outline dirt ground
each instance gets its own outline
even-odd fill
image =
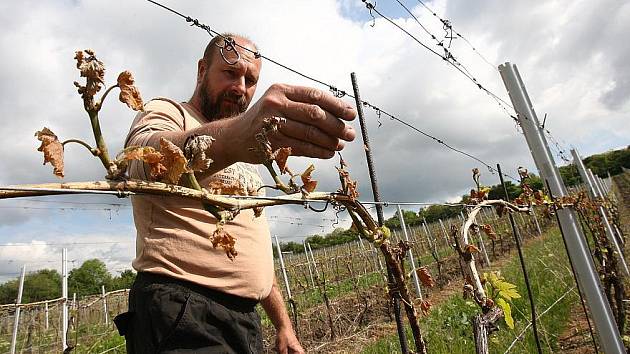
[[[589,329],[588,323],[581,304],[577,303],[572,309],[569,328],[560,336],[560,347],[563,353],[573,353],[577,354],[590,353],[596,353]],[[617,199],[617,204],[619,208],[622,234],[627,237],[630,233],[630,173],[626,173],[613,177],[613,192]],[[630,326],[628,325],[630,317],[630,307],[626,305],[626,325],[623,335],[627,336],[630,335]],[[630,261],[630,242],[626,242],[624,251],[626,256],[626,261]],[[626,280],[625,285],[625,291],[626,295],[630,294],[630,280]],[[627,351],[629,343],[625,343]],[[593,325],[591,320],[591,326]]]

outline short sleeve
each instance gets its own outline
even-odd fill
[[[158,132],[176,132],[185,130],[185,120],[182,107],[179,103],[165,98],[157,98],[147,102],[144,107],[144,111],[137,114],[133,122],[125,142],[125,148],[133,146],[147,146],[152,135]],[[148,180],[148,175],[144,165],[141,161],[133,161],[129,164],[128,171],[130,177],[134,178]]]

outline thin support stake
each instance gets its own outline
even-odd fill
[[[416,267],[414,257],[411,248],[408,249],[408,255],[412,269],[413,278],[416,291],[420,299],[423,300],[422,292],[420,286],[418,276],[416,271]],[[402,230],[403,230],[404,237],[407,242],[409,242],[409,238],[401,207],[397,204],[397,209],[400,220]]]
[[[312,270],[309,254],[306,245],[306,244],[303,240],[303,246],[305,253],[307,263],[308,267],[309,275],[311,282],[313,288],[315,288],[315,285]]]
[[[14,325],[12,334],[11,347],[10,353],[15,354],[16,351],[17,337],[19,325],[20,313],[21,309],[19,305],[21,303],[25,276],[25,272],[26,266],[24,265],[22,269],[18,290],[18,294],[16,304],[14,319]]]
[[[104,321],[105,325],[108,325],[109,324],[109,320],[107,304],[107,300],[106,296],[105,287],[103,284],[101,288],[102,292],[102,298],[104,314]]]
[[[373,194],[376,208],[379,226],[384,226],[383,206],[380,203],[380,195],[378,189],[376,174],[372,157],[371,148],[364,116],[362,103],[357,82],[356,74],[353,71],[351,78],[357,110],[364,146],[370,179]],[[406,334],[404,328],[401,315],[400,300],[399,295],[393,295],[393,302],[394,314],[396,322],[398,335],[402,353],[407,354],[409,351],[407,344]],[[392,284],[394,281],[391,270],[387,266],[388,283]]]
[[[537,317],[535,305],[527,270],[525,263],[520,240],[519,241],[518,232],[512,214],[508,212],[508,217],[511,225],[518,252],[520,262],[526,286],[530,304],[532,323],[532,327],[537,349],[538,353],[542,354],[542,351],[537,326]],[[510,201],[506,184],[505,184],[500,164],[497,164],[497,169],[501,184],[504,189],[505,197],[506,201]]]
[[[62,315],[62,347],[64,351],[68,348],[67,342],[68,322],[68,279],[67,256],[67,248],[63,248],[62,251]]]

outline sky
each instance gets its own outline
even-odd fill
[[[423,47],[376,13],[374,19],[360,0],[190,1],[163,0],[164,4],[197,19],[217,31],[243,33],[256,42],[262,55],[351,93],[350,72],[356,72],[362,99],[459,149],[472,154],[494,166],[497,162],[512,177],[520,165],[537,172],[520,129],[499,104],[446,62]],[[79,80],[73,57],[76,50],[91,48],[106,65],[106,83],[111,84],[122,70],[131,70],[145,101],[158,95],[186,102],[194,90],[197,62],[210,38],[205,31],[189,26],[183,19],[144,0],[1,1],[0,7],[0,115],[4,120],[0,142],[0,185],[58,182],[49,165],[43,166],[34,132],[48,126],[62,139],[77,138],[92,142],[90,125],[72,81]],[[496,66],[507,61],[517,64],[540,120],[546,114],[546,127],[553,134],[552,152],[576,148],[583,156],[629,145],[630,130],[630,47],[625,36],[630,32],[630,3],[621,0],[569,1],[434,0],[424,2],[436,15],[426,9],[418,0],[400,0],[435,38],[449,43],[438,17],[450,20],[454,30],[467,39],[455,38],[450,43],[452,55],[489,91],[510,102]],[[101,258],[114,275],[129,267],[134,254],[135,233],[129,200],[110,196],[58,196],[0,200],[0,282],[15,278],[24,264],[29,272],[43,268],[61,269],[61,248],[67,246],[71,269],[89,258]],[[471,169],[483,166],[368,108],[364,111],[382,201],[434,203],[457,200],[472,187]],[[348,226],[347,215],[330,210],[317,214],[296,206],[267,208],[272,233],[286,242]],[[110,151],[119,151],[135,113],[116,101],[111,95],[99,116]],[[67,145],[65,182],[102,180],[105,173],[99,161],[77,145]],[[375,8],[434,50],[443,51],[396,0],[379,0]],[[363,144],[359,138],[342,151],[353,178],[359,181],[360,200],[372,200]],[[303,158],[289,158],[289,166],[298,171],[314,162],[320,192],[338,189],[337,160],[315,161]],[[255,100],[274,82],[326,88],[268,62],[264,62]],[[498,177],[482,167],[482,184],[499,184]],[[384,209],[388,218],[395,210],[392,206]],[[556,154],[557,164],[566,163]],[[357,120],[351,124],[359,131]]]

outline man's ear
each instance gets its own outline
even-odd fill
[[[206,70],[207,70],[207,66],[206,61],[202,58],[203,59],[199,59],[198,64],[197,83],[198,84],[200,84],[205,76]]]

